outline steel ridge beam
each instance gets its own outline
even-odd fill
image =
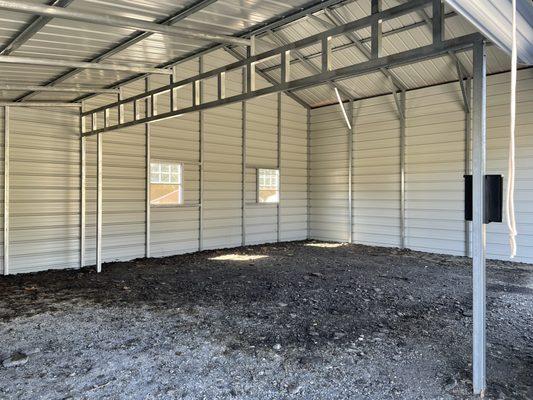
[[[119,27],[142,31],[196,39],[206,41],[220,43],[249,46],[251,41],[247,39],[212,33],[194,29],[173,26],[163,25],[157,23],[124,17],[80,11],[63,9],[64,8],[36,4],[21,0],[14,1],[10,0],[0,0],[0,9],[24,13],[71,20],[115,27]]]
[[[325,71],[319,74],[244,93],[168,112],[153,116],[126,122],[121,124],[99,128],[83,133],[84,136],[91,136],[98,133],[119,129],[139,124],[152,122],[170,118],[193,112],[204,110],[220,106],[248,100],[262,96],[288,90],[298,90],[321,84],[328,81],[362,75],[374,72],[385,66],[398,66],[413,63],[440,56],[448,51],[463,50],[472,47],[474,43],[482,41],[483,37],[479,34],[475,33],[443,41],[437,44],[433,44],[374,59],[361,63],[333,70]],[[91,116],[109,109],[118,107],[145,97],[167,92],[172,88],[180,86],[182,82],[160,88],[156,91],[147,92],[130,98],[82,113],[83,117]]]

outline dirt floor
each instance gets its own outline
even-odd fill
[[[471,263],[465,258],[353,245],[328,245],[306,242],[294,242],[104,265],[104,272],[98,275],[91,269],[47,272],[20,276],[0,277],[0,362],[0,399],[359,399],[471,399]],[[500,262],[488,262],[488,399],[533,399],[533,266]]]

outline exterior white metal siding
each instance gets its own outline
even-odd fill
[[[405,223],[406,247],[423,251],[461,255],[465,254],[464,196],[465,152],[465,117],[459,83],[452,83],[407,92],[405,195],[406,218]],[[392,95],[354,102],[353,181],[353,242],[381,246],[400,246],[400,123]],[[338,105],[312,110],[311,139],[311,237],[323,240],[347,241],[348,191],[348,133]],[[531,175],[533,158],[533,70],[527,69],[519,72],[517,115],[517,216],[519,233],[517,261],[533,263],[533,189]],[[509,116],[509,74],[501,74],[488,77],[487,99],[488,173],[506,175]],[[508,260],[508,241],[506,224],[489,224],[487,231],[487,257]]]

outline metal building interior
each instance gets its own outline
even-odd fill
[[[163,1],[125,0],[0,0],[0,121],[3,155],[3,275],[7,276],[53,269],[89,268],[105,274],[107,263],[264,244],[311,240],[354,244],[471,257],[472,337],[471,388],[476,395],[487,390],[486,259],[509,260],[506,224],[486,224],[485,173],[506,175],[510,103],[516,104],[516,209],[519,233],[516,259],[526,271],[533,262],[533,137],[533,73],[533,7],[530,1],[392,0],[185,0]],[[464,175],[472,174],[472,222],[463,220]],[[508,100],[514,73],[518,100]],[[515,55],[519,68],[511,67]]]

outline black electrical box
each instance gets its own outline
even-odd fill
[[[503,222],[502,208],[503,210],[503,177],[500,175],[485,175],[485,198],[484,223],[499,222]],[[465,220],[472,221],[473,216],[472,207],[472,175],[465,175]]]

